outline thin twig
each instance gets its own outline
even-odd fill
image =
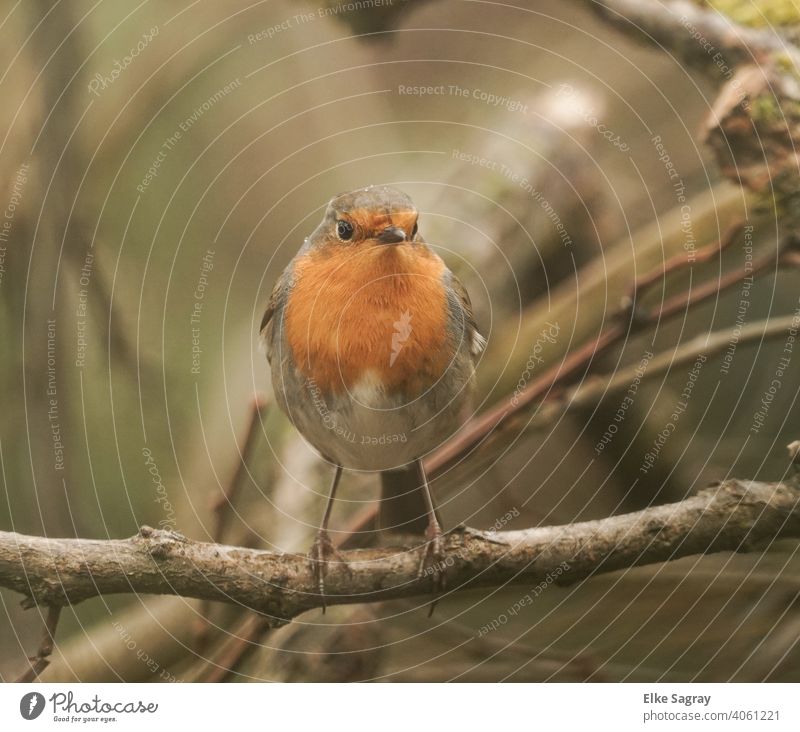
[[[44,621],[42,638],[37,652],[35,656],[29,658],[30,668],[17,679],[17,683],[26,683],[33,682],[50,663],[49,657],[51,656],[54,646],[55,635],[60,616],[61,606],[55,605],[50,605],[47,610],[47,615]]]
[[[717,241],[698,249],[691,258],[685,253],[679,253],[666,260],[661,266],[655,267],[649,272],[636,279],[632,285],[628,294],[623,300],[623,309],[631,309],[643,295],[646,290],[665,279],[669,275],[677,271],[688,268],[695,264],[707,262],[728,249],[742,232],[746,225],[746,220],[740,220],[728,228],[724,235]]]
[[[249,466],[261,433],[262,418],[268,408],[269,403],[265,395],[257,393],[253,395],[250,418],[242,447],[239,452],[240,457],[233,475],[218,497],[212,503],[212,511],[215,518],[215,524],[212,537],[215,542],[219,543],[223,540],[235,501],[249,474]],[[195,650],[201,654],[209,642],[212,627],[208,620],[211,609],[210,601],[204,601],[199,608],[195,634]]]
[[[212,536],[215,541],[221,542],[224,537],[234,503],[242,487],[246,482],[252,455],[261,435],[261,421],[270,404],[264,394],[257,393],[253,396],[250,419],[244,442],[240,452],[240,457],[234,474],[226,486],[212,504],[212,508],[215,518],[215,526]]]
[[[737,346],[788,337],[790,331],[800,328],[800,316],[794,315],[758,321],[740,328],[733,326],[729,329],[699,335],[679,346],[656,354],[650,359],[644,374],[636,363],[606,375],[599,375],[576,386],[560,395],[543,403],[530,419],[519,413],[508,425],[508,429],[520,430],[525,433],[546,429],[556,423],[560,415],[568,410],[592,407],[608,395],[629,388],[634,379],[639,379],[640,383],[657,378],[683,366],[693,363],[699,355],[711,356],[724,351],[734,342]],[[499,431],[486,442],[479,459],[469,466],[479,473],[492,458],[491,445],[501,442]]]
[[[721,276],[718,280],[705,282],[687,293],[681,293],[665,301],[659,309],[652,312],[648,316],[650,320],[659,318],[664,319],[677,315],[698,304],[740,283],[747,278],[754,278],[775,270],[779,267],[788,265],[795,266],[793,258],[786,255],[787,250],[785,245],[780,248],[777,254],[770,252],[753,261],[749,269],[741,271],[733,271]]]
[[[259,646],[260,641],[272,629],[273,624],[269,617],[252,613],[245,617],[238,627],[231,632],[231,637],[226,641],[215,659],[209,659],[207,665],[207,671],[198,677],[197,681],[212,683],[218,683],[228,681],[247,659]]]
[[[765,255],[754,263],[752,268],[734,271],[695,288],[691,288],[667,300],[659,308],[639,309],[635,301],[623,301],[623,307],[606,330],[570,354],[520,391],[502,400],[495,406],[473,420],[456,436],[426,460],[425,467],[429,474],[436,474],[461,459],[481,444],[493,432],[543,398],[555,398],[562,388],[574,382],[575,378],[585,376],[591,366],[613,347],[632,334],[676,316],[746,278],[762,275],[781,265],[794,264],[794,259],[788,255],[794,246],[793,240],[787,240],[778,252]],[[650,272],[637,279],[631,289],[633,293],[641,292],[643,285],[651,288],[653,281],[692,263],[687,259],[683,264],[671,260],[656,269],[656,275]],[[704,261],[728,247],[741,229],[742,223],[729,228],[722,240],[703,252]]]

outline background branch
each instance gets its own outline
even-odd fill
[[[675,258],[637,279],[631,287],[632,297],[624,298],[622,308],[614,317],[610,326],[596,337],[571,353],[521,390],[508,396],[493,407],[474,419],[456,436],[444,445],[426,461],[426,469],[432,474],[444,470],[480,445],[497,430],[511,423],[513,417],[521,415],[534,404],[551,396],[560,389],[586,374],[592,364],[624,339],[647,328],[659,325],[716,295],[749,277],[753,278],[773,271],[783,264],[795,266],[795,259],[785,255],[795,253],[796,243],[794,239],[789,239],[781,244],[777,253],[768,252],[757,259],[750,268],[736,270],[688,289],[662,302],[659,307],[648,309],[640,308],[635,297],[666,275],[692,263],[685,257]],[[738,223],[730,228],[723,238],[703,251],[702,259],[710,259],[711,253],[723,252],[741,231],[744,224]]]
[[[587,5],[606,22],[640,41],[646,41],[672,51],[686,64],[718,77],[724,77],[724,68],[740,64],[766,60],[767,56],[778,53],[785,54],[797,64],[798,56],[797,49],[774,31],[748,28],[734,22],[727,16],[715,10],[703,8],[688,0],[668,0],[664,3],[653,0],[588,0]],[[715,53],[719,54],[723,63],[714,58]]]
[[[509,433],[532,432],[549,428],[568,410],[594,407],[609,395],[628,389],[634,380],[638,378],[641,383],[659,378],[695,361],[700,354],[709,357],[724,351],[734,342],[737,346],[784,338],[800,326],[800,317],[796,315],[787,315],[746,325],[699,335],[680,346],[655,354],[649,361],[643,373],[638,362],[619,369],[611,374],[598,375],[585,380],[555,397],[543,401],[532,415],[519,414],[505,424],[504,428],[487,437],[477,460],[471,463],[471,469],[479,471],[496,457],[497,450],[503,448],[502,436]]]

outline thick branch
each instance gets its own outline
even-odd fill
[[[621,30],[675,52],[685,63],[714,74],[725,82],[704,124],[703,137],[716,155],[722,174],[734,183],[761,195],[768,208],[775,208],[789,232],[797,232],[797,140],[799,127],[797,70],[800,66],[800,49],[774,29],[762,30],[740,26],[726,15],[684,0],[589,0],[591,7],[605,20]]]
[[[773,54],[785,54],[797,62],[798,53],[796,48],[772,30],[751,29],[738,24],[723,14],[711,9],[705,9],[688,0],[587,0],[587,4],[603,19],[629,35],[673,51],[687,64],[716,76],[725,78],[726,70],[743,63],[753,63]],[[715,58],[718,53],[723,63]]]
[[[800,490],[793,484],[730,480],[684,501],[595,521],[490,534],[466,530],[453,532],[446,538],[446,571],[450,590],[517,583],[534,584],[548,579],[559,584],[571,584],[591,575],[698,554],[730,550],[745,552],[761,542],[800,536]],[[306,556],[189,541],[178,533],[143,528],[137,536],[123,540],[52,539],[0,532],[0,585],[25,594],[29,605],[63,606],[101,594],[126,593],[171,594],[243,605],[268,615],[279,623],[321,605]],[[325,584],[329,604],[349,604],[425,595],[431,591],[428,578],[417,579],[419,555],[412,547],[357,550],[341,554],[349,566],[332,561]]]

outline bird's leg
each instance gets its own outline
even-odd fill
[[[314,578],[321,597],[323,614],[326,610],[324,579],[327,572],[327,563],[330,557],[335,557],[338,561],[345,563],[334,546],[327,531],[329,521],[335,496],[342,470],[341,466],[337,466],[333,479],[321,525],[311,549],[309,557]]]
[[[426,542],[423,548],[417,577],[421,579],[427,575],[431,575],[433,583],[433,592],[435,596],[444,591],[446,578],[445,572],[446,566],[441,527],[437,518],[436,511],[425,471],[421,460],[417,459],[414,464],[421,484],[425,501],[428,523],[425,533]],[[433,612],[437,601],[435,598],[430,605],[429,617]]]

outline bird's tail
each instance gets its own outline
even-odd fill
[[[386,471],[381,474],[381,485],[382,491],[378,521],[378,528],[382,531],[407,534],[424,534],[428,523],[427,507],[421,473],[413,467],[406,470]],[[435,511],[440,524],[438,511]]]

